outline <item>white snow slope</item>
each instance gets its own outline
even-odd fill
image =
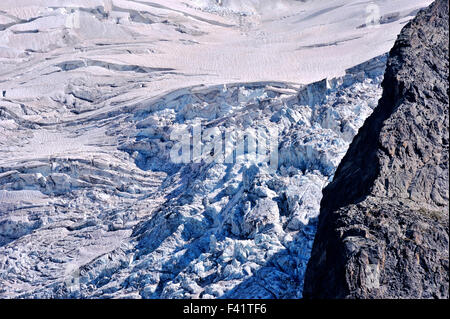
[[[1,0],[0,5],[0,298],[301,298],[303,277],[314,235],[322,188],[328,183],[354,135],[377,104],[386,56],[402,26],[431,1],[419,0],[359,1],[355,0],[279,1],[235,0]],[[177,142],[171,136],[177,129],[197,127],[201,122],[204,128],[219,130],[231,143],[238,142],[235,133],[257,128],[265,134],[278,131],[278,163],[274,170],[250,154],[238,156],[231,163],[209,162],[206,155],[194,163],[174,164],[169,156]],[[208,146],[208,136],[196,144]]]

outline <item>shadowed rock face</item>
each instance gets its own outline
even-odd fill
[[[448,68],[449,46],[448,1],[438,0],[421,12],[403,29],[390,53],[383,83],[383,94],[378,106],[358,133],[337,170],[333,182],[324,189],[318,230],[306,274],[304,292],[305,298],[448,298],[449,278],[448,232],[449,184],[449,139]]]

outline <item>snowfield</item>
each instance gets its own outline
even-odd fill
[[[387,55],[403,25],[431,1],[416,0],[374,1],[338,1],[147,0],[1,0],[0,11],[0,298],[301,298],[304,272],[312,244],[323,188],[331,179],[354,136],[377,104]],[[239,133],[247,132],[247,143],[256,131],[265,136],[277,131],[276,168],[252,155],[250,144],[245,147],[248,154],[231,154],[231,162],[216,159],[220,149],[239,144]],[[220,135],[221,145],[179,164],[171,160],[179,140],[172,138],[177,130],[185,136],[198,129],[204,134],[191,148],[212,145]]]

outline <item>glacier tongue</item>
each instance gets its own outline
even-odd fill
[[[389,49],[403,23],[409,20],[417,9],[428,4],[429,0],[402,0],[399,7],[380,0],[380,25],[371,29],[365,25],[366,5],[358,1],[279,1],[276,11],[268,1],[182,1],[74,0],[21,0],[3,0],[0,4],[0,292],[1,298],[297,298],[302,296],[303,276],[314,236],[322,189],[331,179],[350,142],[378,102],[386,57],[382,54]],[[200,126],[205,145],[214,143],[214,131],[224,136],[228,146],[240,142],[238,132],[250,132],[246,140],[278,132],[276,167],[258,157],[235,153],[233,162],[208,161],[219,153],[194,154],[201,143],[194,143],[188,162],[174,163],[175,131],[181,139]]]
[[[326,80],[299,87],[281,83],[241,83],[209,87],[190,87],[113,113],[99,115],[86,121],[62,123],[58,129],[35,124],[21,128],[25,145],[4,144],[17,154],[17,161],[2,161],[0,172],[2,206],[0,226],[2,280],[5,297],[138,297],[149,298],[214,298],[223,297],[246,298],[301,298],[304,272],[314,236],[322,189],[328,182],[353,137],[379,99],[385,55],[349,71],[344,77]],[[232,163],[206,162],[178,164],[171,163],[170,151],[176,141],[171,140],[171,132],[182,126],[200,123],[205,127],[214,127],[226,132],[275,127],[279,131],[278,166],[273,170],[265,163],[258,163],[248,156]],[[2,129],[12,137],[18,125],[7,107],[2,114]],[[93,148],[102,133],[112,141],[101,141],[105,154]],[[58,151],[50,156],[40,144],[52,145]],[[372,76],[365,75],[365,70],[375,70]]]

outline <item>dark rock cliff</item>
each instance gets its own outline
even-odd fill
[[[419,12],[416,18],[405,26],[390,53],[383,83],[383,95],[377,107],[358,133],[337,170],[333,182],[324,189],[318,229],[306,274],[304,292],[304,298],[449,298],[449,214],[449,86],[448,81],[449,69],[449,31],[448,0],[437,0],[429,7]]]

